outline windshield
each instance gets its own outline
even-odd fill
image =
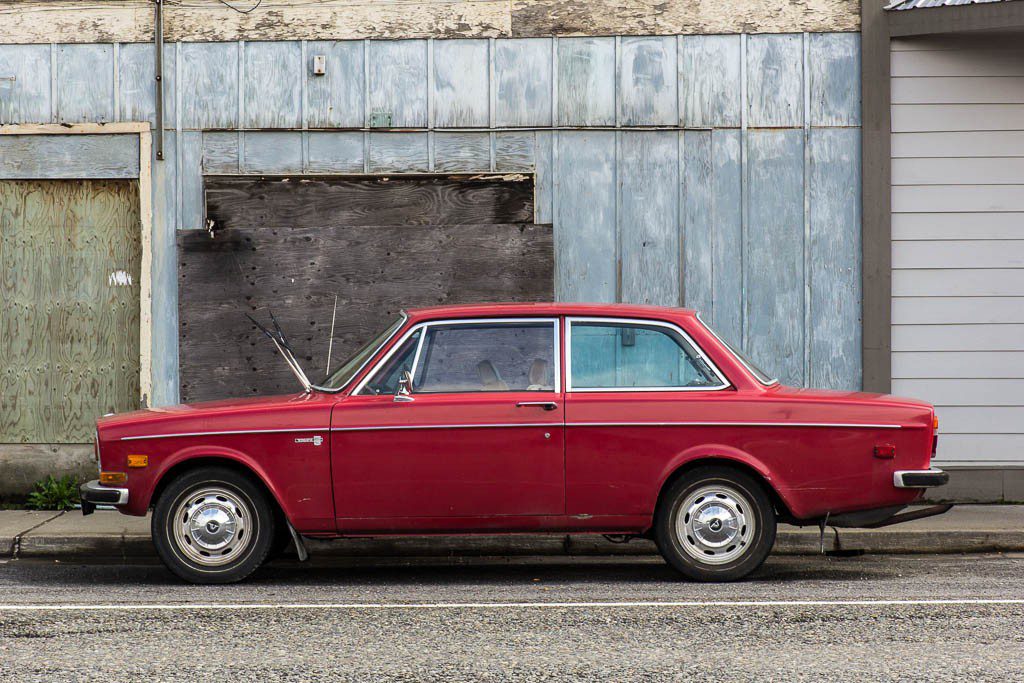
[[[698,315],[697,318],[712,335],[732,352],[760,383],[769,386],[778,383],[778,380],[772,377],[757,365],[743,352],[735,346],[724,339],[709,325]]]
[[[405,321],[407,317],[403,314],[347,360],[324,380],[320,388],[337,390],[344,387],[370,359],[383,344],[395,334]]]

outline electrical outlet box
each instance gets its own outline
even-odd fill
[[[313,75],[322,76],[326,74],[326,55],[315,55],[313,58]]]
[[[374,110],[370,112],[369,125],[370,128],[388,128],[392,127],[392,112],[383,110]]]

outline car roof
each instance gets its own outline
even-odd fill
[[[537,302],[539,303],[485,303],[413,308],[405,310],[411,319],[417,320],[441,318],[457,318],[503,316],[554,316],[559,315],[657,318],[685,316],[692,316],[696,313],[692,309],[634,304]]]

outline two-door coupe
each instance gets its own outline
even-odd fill
[[[627,305],[559,304],[501,304],[442,307],[406,311],[321,383],[299,394],[158,408],[99,419],[96,446],[101,478],[81,487],[84,512],[106,503],[131,516],[152,512],[152,537],[161,559],[177,575],[194,583],[242,580],[290,541],[303,556],[302,537],[330,538],[367,536],[528,532],[581,533],[653,537],[666,560],[683,575],[700,580],[735,580],[759,568],[774,544],[777,522],[875,527],[907,517],[896,514],[928,487],[946,484],[947,474],[930,467],[938,426],[931,404],[876,394],[797,389],[779,385],[689,310]]]

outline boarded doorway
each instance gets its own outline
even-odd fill
[[[130,410],[139,406],[139,283],[141,256],[138,182],[116,180],[0,180],[0,292],[3,310],[0,319],[0,443],[89,443],[93,437],[95,419],[104,413]]]
[[[552,227],[533,224],[533,177],[479,178],[435,177],[304,179],[207,178],[206,192],[207,214],[214,232],[192,231],[179,235],[179,297],[181,396],[183,401],[292,392],[298,385],[283,362],[274,356],[273,348],[245,317],[245,312],[266,316],[266,308],[273,308],[311,379],[318,382],[325,374],[334,299],[339,300],[331,364],[336,365],[407,307],[488,301],[539,301],[552,299],[554,265]]]

